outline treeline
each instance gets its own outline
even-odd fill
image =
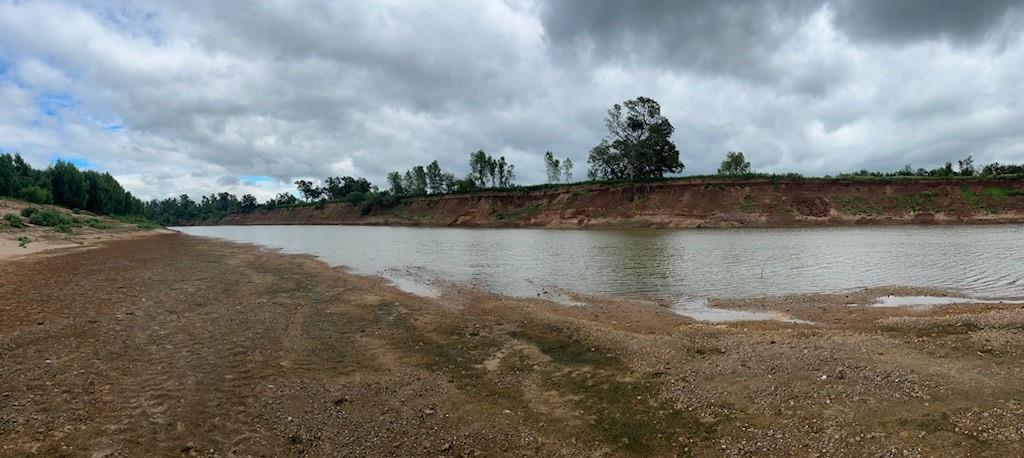
[[[510,163],[502,156],[496,159],[482,149],[470,154],[469,163],[470,171],[466,177],[457,179],[453,173],[443,171],[436,159],[426,166],[417,165],[403,174],[395,171],[388,174],[387,179],[391,196],[403,197],[466,192],[491,188],[510,188],[515,186],[515,165]]]
[[[145,214],[150,220],[165,225],[173,225],[199,221],[215,221],[229,214],[251,212],[257,209],[269,209],[295,206],[304,202],[291,193],[281,193],[261,204],[253,194],[244,194],[240,197],[228,192],[221,192],[203,196],[198,203],[185,194],[160,200],[155,199],[145,203]],[[394,205],[394,200],[385,192],[381,192],[364,178],[355,178],[347,177],[328,177],[321,183],[315,183],[305,180],[299,180],[295,182],[297,190],[306,203],[344,202],[371,205]]]
[[[228,193],[212,194],[198,203],[191,201],[187,195],[146,203],[146,213],[152,220],[166,224],[218,218],[231,213],[252,211],[258,208],[272,208],[338,202],[360,204],[364,215],[374,209],[394,206],[401,198],[471,192],[490,189],[511,189],[534,190],[561,183],[573,183],[573,164],[570,158],[559,159],[549,150],[544,156],[548,184],[520,187],[515,184],[515,167],[502,156],[496,158],[482,150],[470,153],[467,176],[458,179],[454,173],[443,170],[436,159],[426,165],[417,165],[403,172],[393,171],[387,175],[388,190],[381,190],[364,178],[342,177],[329,177],[320,182],[301,180],[294,182],[301,199],[290,193],[282,193],[263,203],[257,203],[255,197],[247,194],[240,198]],[[608,135],[589,151],[587,178],[592,182],[631,182],[663,179],[667,175],[681,172],[685,167],[680,158],[680,152],[672,140],[674,127],[662,113],[659,103],[645,96],[611,106],[604,120]],[[908,165],[898,171],[884,172],[864,170],[837,175],[841,177],[954,177],[1018,175],[1024,174],[1024,166],[992,163],[976,171],[972,156],[959,161],[956,168],[949,162],[935,169],[915,169]],[[800,174],[769,174],[755,172],[742,152],[729,151],[715,176],[742,178],[769,178],[802,179]]]
[[[18,154],[0,154],[0,196],[19,199],[38,204],[54,204],[73,209],[78,209],[104,215],[141,215],[144,211],[143,202],[127,191],[108,173],[100,173],[89,170],[81,171],[73,164],[60,160],[43,170],[37,170],[30,165]]]
[[[992,163],[984,166],[979,170],[975,167],[973,157],[970,155],[963,159],[959,160],[955,169],[951,162],[947,162],[942,166],[934,169],[914,168],[909,164],[896,171],[886,172],[863,170],[851,173],[838,175],[842,177],[970,177],[979,176],[983,177],[1012,176],[1024,174],[1024,165]]]

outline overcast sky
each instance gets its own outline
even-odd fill
[[[674,137],[688,174],[712,173],[728,150],[744,151],[757,171],[824,174],[863,168],[894,169],[908,163],[929,168],[973,154],[977,162],[1024,162],[1024,10],[1014,1],[990,0],[682,1],[566,0],[194,1],[57,2],[0,0],[0,151],[19,152],[40,168],[60,157],[89,168],[111,171],[128,189],[145,198],[219,191],[252,192],[262,199],[292,187],[294,179],[342,175],[364,176],[383,186],[385,173],[438,159],[443,167],[464,176],[469,153],[480,148],[516,163],[519,184],[543,182],[545,150],[574,159],[577,178],[585,176],[587,151],[604,136],[603,116],[611,104],[642,95],[656,99],[677,130]]]

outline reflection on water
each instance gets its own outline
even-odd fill
[[[678,309],[708,297],[735,298],[781,294],[840,291],[864,287],[892,285],[934,287],[958,290],[970,295],[1024,296],[1024,226],[995,226],[834,228],[808,229],[673,230],[630,229],[592,231],[334,226],[223,226],[178,228],[183,232],[278,248],[286,252],[312,254],[331,264],[350,266],[358,272],[398,277],[387,272],[415,272],[420,276],[474,284],[504,294],[531,297],[544,290],[557,288],[592,295],[606,295],[655,300]]]

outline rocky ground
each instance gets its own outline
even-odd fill
[[[107,242],[92,250],[0,261],[0,456],[389,456],[410,455],[871,456],[1020,456],[1024,451],[1022,370],[1024,366],[1024,307],[1012,304],[959,305],[917,310],[850,307],[846,295],[786,297],[716,305],[780,310],[816,324],[761,322],[722,324],[698,323],[649,304],[610,301],[589,307],[566,307],[543,301],[515,300],[478,291],[449,291],[434,299],[401,293],[376,278],[356,276],[307,257],[278,254],[247,246],[174,234]],[[863,299],[889,292],[877,290],[860,293]]]

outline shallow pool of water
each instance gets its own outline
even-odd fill
[[[547,290],[560,289],[586,294],[650,299],[683,311],[709,297],[738,298],[782,294],[841,291],[874,286],[915,286],[951,289],[972,296],[1024,296],[1024,225],[994,226],[907,226],[852,228],[708,230],[583,230],[491,229],[340,226],[217,226],[176,228],[184,233],[262,245],[291,253],[313,254],[329,264],[349,266],[358,272],[410,279],[434,278],[478,286],[509,295],[533,297]]]

